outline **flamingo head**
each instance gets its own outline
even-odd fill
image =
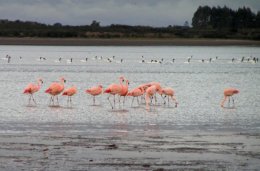
[[[123,83],[125,81],[125,77],[123,76],[119,77],[119,78]]]
[[[103,86],[102,85],[98,85],[98,87],[103,88]]]
[[[60,78],[61,82],[66,83],[66,81],[64,77],[61,77],[61,80]]]
[[[43,84],[43,80],[41,78],[37,80],[39,81],[37,82],[41,82],[39,83]]]
[[[232,92],[235,94],[238,94],[239,92],[240,91],[236,89]]]

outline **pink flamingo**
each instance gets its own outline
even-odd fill
[[[176,99],[174,90],[172,88],[168,87],[162,89],[162,94],[166,95],[165,96],[164,99],[164,104],[166,104],[165,98],[168,96],[168,106],[169,104],[169,98],[170,96],[173,101],[174,103],[175,101],[175,107],[177,107],[178,103]]]
[[[161,96],[162,92],[162,88],[160,83],[158,82],[152,82],[148,83],[151,85],[155,85],[156,86],[156,90]]]
[[[93,96],[93,105],[95,105],[95,96],[97,96],[101,94],[103,90],[103,89],[102,85],[97,85],[99,86],[95,86],[90,88],[85,91],[87,93]]]
[[[149,110],[149,105],[151,101],[151,97],[152,99],[155,94],[157,90],[156,91],[156,87],[157,86],[153,85],[151,86],[150,87],[146,89],[146,93],[145,97],[146,103],[146,109]]]
[[[148,84],[153,85],[156,87],[156,93],[157,91],[159,95],[160,94],[162,98],[162,88],[159,82],[151,82]],[[157,98],[155,93],[154,97],[155,99],[155,103],[157,103]]]
[[[128,93],[129,80],[126,80],[126,84],[124,85],[122,85],[122,89],[119,97],[119,104],[120,102],[120,97],[123,96],[124,98],[123,103],[123,107],[125,103],[125,99]]]
[[[144,94],[144,90],[143,87],[138,87],[136,88],[135,88],[128,93],[127,96],[133,96],[132,103],[131,104],[131,108],[133,104],[135,98],[137,98],[138,105],[139,103],[138,97],[143,95]]]
[[[54,97],[56,96],[57,98],[57,104],[59,105],[58,97],[57,95],[59,95],[64,89],[64,84],[66,81],[63,77],[60,79],[60,83],[56,82],[52,83],[49,87],[45,92],[46,93],[50,94],[51,96],[50,101],[50,105],[52,101],[54,106]]]
[[[25,88],[23,93],[26,94],[30,95],[29,96],[28,106],[29,104],[30,106],[30,104],[31,98],[36,105],[36,102],[34,98],[33,99],[33,94],[39,91],[41,87],[41,86],[43,83],[42,79],[38,79],[36,84],[30,83],[25,87],[27,88]]]
[[[224,90],[224,98],[221,103],[221,107],[224,107],[224,104],[228,97],[229,102],[228,100],[228,104],[230,105],[230,96],[232,98],[233,104],[234,106],[234,100],[232,96],[235,94],[238,94],[239,92],[239,90],[234,88],[228,88]]]
[[[108,98],[107,98],[113,110],[113,108],[115,108],[115,95],[117,94],[119,95],[121,93],[124,79],[124,77],[121,77],[119,78],[120,84],[115,84],[115,83],[108,86],[108,88],[104,90],[104,93],[108,93],[109,94]],[[112,104],[110,101],[110,99],[109,99],[112,94],[114,97],[114,107]]]
[[[144,90],[143,95],[141,97],[141,102],[142,104],[142,99],[146,100],[145,99],[145,92],[147,88],[151,86],[151,84],[149,83],[144,83],[146,84],[142,84],[137,87],[138,88],[140,88]]]
[[[75,94],[77,93],[77,88],[74,86],[73,86],[69,88],[64,91],[62,95],[64,96],[68,96],[67,103],[68,106],[70,104],[72,107],[72,101],[71,97]]]

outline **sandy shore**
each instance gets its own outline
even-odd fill
[[[102,134],[100,130],[98,134],[85,133],[49,132],[44,131],[32,133],[0,133],[0,170],[10,171],[17,170],[107,170],[155,170],[159,171],[168,170],[255,170],[259,169],[260,165],[259,134],[255,133],[227,132],[178,131],[170,130],[158,133],[153,131],[135,132],[131,133],[119,130],[111,130],[112,132]]]
[[[114,46],[112,45],[121,46],[228,46],[233,45],[260,46],[260,41],[244,40],[236,40],[214,39],[94,39],[72,38],[5,38],[1,37],[0,40],[0,45],[61,45],[70,46],[68,45],[75,46]]]

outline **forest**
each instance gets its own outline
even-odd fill
[[[233,39],[237,39],[260,40],[260,11],[254,13],[250,8],[244,7],[234,10],[227,7],[219,7],[199,6],[193,16],[191,26],[186,20],[182,26],[170,25],[165,27],[137,26],[114,24],[107,26],[103,26],[97,21],[93,20],[90,25],[83,25],[77,26],[63,25],[60,23],[51,24],[46,24],[30,21],[22,21],[18,20],[12,21],[5,19],[0,19],[0,37],[38,37],[45,38],[43,37],[58,38],[124,38],[196,38],[212,38]]]

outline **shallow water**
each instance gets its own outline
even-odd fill
[[[65,132],[71,135],[93,135],[128,136],[140,131],[144,133],[143,137],[160,136],[165,131],[196,131],[224,131],[252,133],[260,131],[260,88],[260,64],[251,62],[239,62],[243,56],[247,58],[251,56],[260,58],[260,48],[256,47],[231,46],[223,47],[201,47],[197,46],[193,47],[184,46],[172,47],[90,47],[56,46],[0,46],[0,125],[0,133],[31,134],[44,133],[49,134],[61,134]],[[169,86],[175,89],[179,105],[176,109],[173,104],[163,105],[161,99],[158,95],[159,104],[151,107],[151,111],[147,111],[143,105],[131,107],[131,98],[127,99],[125,106],[112,110],[107,100],[107,95],[103,95],[96,98],[97,106],[92,106],[92,98],[83,91],[93,85],[102,84],[105,88],[111,83],[118,82],[118,77],[122,75],[130,80],[130,89],[140,84],[152,81],[158,81],[164,86]],[[67,80],[66,87],[76,85],[79,93],[72,98],[73,106],[67,108],[66,97],[60,97],[60,107],[48,107],[49,96],[43,92],[52,82],[57,80],[62,76]],[[35,96],[38,106],[28,106],[28,97],[22,93],[23,89],[29,82],[33,82],[40,77],[45,81],[42,88]],[[235,96],[235,108],[220,108],[220,102],[223,97],[223,90],[228,87],[237,87],[241,93]],[[141,63],[142,57],[147,61],[164,59],[162,63]],[[5,58],[7,54],[11,56],[11,62],[8,64]],[[115,55],[115,60],[111,63],[107,62],[106,58],[111,58]],[[191,63],[187,63],[187,58],[192,55]],[[95,60],[95,56],[104,58]],[[44,56],[47,60],[38,60]],[[232,58],[236,59],[234,63],[230,62]],[[202,64],[201,59],[205,59],[207,61]],[[213,59],[212,63],[208,62],[209,58]],[[59,57],[63,58],[59,64]],[[72,63],[67,62],[72,58]],[[174,57],[176,62],[171,62]],[[87,56],[88,61],[84,62]]]
[[[147,124],[155,124],[170,129],[176,128],[187,129],[214,129],[219,128],[258,129],[260,125],[259,106],[260,96],[260,70],[259,63],[254,64],[250,62],[240,63],[241,56],[260,56],[260,49],[255,47],[138,47],[101,47],[25,46],[0,46],[0,55],[2,59],[8,54],[11,58],[11,63],[7,65],[7,60],[0,60],[0,87],[1,93],[0,114],[2,130],[10,123],[16,123],[18,130],[24,125],[25,129],[33,129],[29,125],[33,127],[34,123],[46,125],[67,124],[84,124],[88,126],[108,126],[122,122],[127,125],[135,127]],[[99,83],[106,87],[111,83],[116,82],[122,74],[130,80],[130,89],[140,84],[152,81],[158,81],[164,86],[169,86],[175,89],[179,105],[176,109],[172,103],[170,107],[162,105],[152,107],[150,112],[145,111],[144,105],[134,108],[130,108],[131,98],[127,99],[125,106],[113,111],[109,105],[105,95],[98,97],[97,101],[101,106],[92,106],[92,98],[84,93],[85,89]],[[56,108],[48,107],[49,97],[44,91],[52,81],[58,80],[62,75],[67,79],[66,87],[73,85],[78,86],[78,93],[73,99],[73,108],[67,108],[65,97],[60,97],[60,107]],[[40,77],[45,81],[42,88],[35,96],[38,106],[27,107],[27,96],[22,94],[23,89],[29,82],[33,82]],[[235,109],[224,109],[219,107],[223,90],[227,87],[237,87],[241,93],[235,96]],[[147,62],[153,59],[164,59],[162,64],[140,63],[142,55]],[[213,58],[213,63],[201,63],[199,59],[207,59]],[[105,59],[115,57],[115,61],[108,63]],[[187,58],[192,55],[193,57],[190,63],[186,63]],[[39,61],[39,57],[46,57],[46,61]],[[66,63],[70,58],[74,58],[72,63]],[[235,63],[230,62],[233,57],[237,59]],[[103,60],[95,60],[96,55],[99,59],[102,55]],[[63,58],[60,63],[57,62],[59,57]],[[88,58],[88,62],[82,62],[86,57]],[[114,62],[123,59],[123,63]],[[170,63],[173,57],[176,62]],[[219,60],[214,60],[217,55]]]

